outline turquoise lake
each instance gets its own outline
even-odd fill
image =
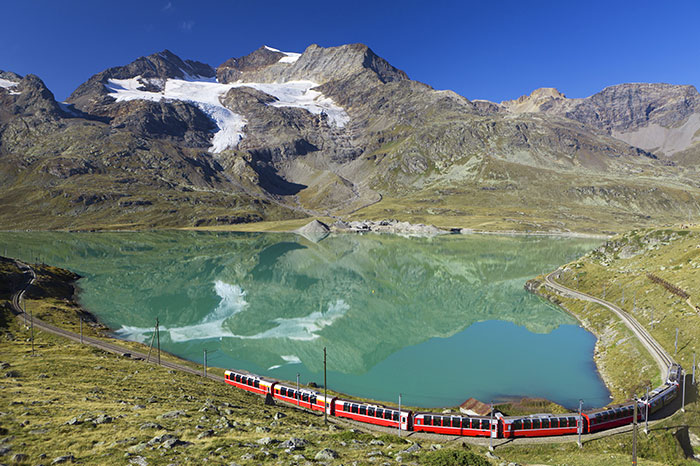
[[[328,387],[345,393],[385,401],[396,401],[400,392],[405,405],[429,407],[455,406],[471,396],[486,402],[525,397],[544,397],[574,409],[581,398],[587,408],[607,405],[610,394],[600,379],[593,361],[595,337],[578,326],[576,319],[526,292],[523,287],[528,279],[584,254],[599,244],[600,240],[542,237],[512,237],[489,235],[450,235],[432,238],[406,238],[390,235],[332,235],[315,242],[294,234],[171,232],[121,233],[46,233],[0,232],[0,253],[32,262],[40,261],[70,269],[83,277],[79,282],[81,303],[122,338],[149,343],[157,316],[161,322],[161,348],[179,356],[201,362],[206,348],[210,367],[240,368],[278,379],[323,382],[323,347],[327,347]]]

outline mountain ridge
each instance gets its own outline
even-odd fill
[[[73,92],[65,105],[57,103],[41,81],[7,74],[8,87],[0,87],[0,162],[9,190],[6,209],[0,215],[5,223],[18,195],[39,186],[48,207],[33,206],[38,218],[50,214],[53,228],[105,222],[111,215],[137,227],[222,224],[311,215],[402,217],[407,220],[450,222],[442,226],[498,225],[525,229],[594,230],[604,223],[611,230],[621,223],[633,225],[680,217],[679,211],[697,210],[697,172],[700,150],[694,128],[700,129],[700,98],[692,86],[626,84],[613,86],[585,99],[568,99],[553,88],[540,89],[527,96],[498,104],[483,100],[471,101],[451,91],[439,91],[413,80],[361,43],[326,48],[312,44],[300,55],[263,46],[243,57],[228,59],[216,68],[200,62],[184,60],[167,50],[95,74]],[[84,207],[66,207],[61,197]],[[650,188],[657,198],[645,199]],[[26,125],[38,129],[27,134]]]

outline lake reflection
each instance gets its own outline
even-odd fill
[[[597,241],[555,238],[518,238],[494,236],[448,236],[432,238],[404,238],[386,235],[332,235],[317,243],[292,234],[259,234],[162,232],[156,233],[0,233],[0,240],[9,254],[62,266],[81,274],[81,302],[123,338],[150,342],[156,315],[161,321],[161,346],[166,350],[199,362],[207,348],[211,365],[242,368],[279,378],[294,379],[299,372],[303,381],[322,380],[323,348],[328,347],[329,387],[353,394],[393,400],[400,391],[409,404],[428,406],[453,405],[472,395],[487,400],[519,395],[544,396],[572,407],[582,397],[592,406],[607,403],[607,392],[598,378],[592,360],[594,338],[578,327],[572,317],[523,291],[525,280],[581,255],[597,245]]]

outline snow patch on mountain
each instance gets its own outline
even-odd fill
[[[285,57],[282,57],[279,61],[279,63],[292,63],[296,62],[301,55],[300,53],[288,52],[281,52],[283,51],[268,46],[264,46],[265,48],[266,49],[275,52],[281,53],[285,55]]]
[[[235,148],[244,136],[243,130],[247,122],[243,116],[235,113],[222,105],[220,99],[233,87],[252,87],[276,98],[269,105],[277,107],[293,107],[302,108],[316,115],[326,115],[328,122],[342,128],[350,119],[346,111],[320,92],[312,90],[319,85],[311,81],[292,81],[284,83],[251,83],[239,82],[226,84],[217,83],[215,78],[204,78],[187,75],[185,79],[170,79],[157,83],[160,92],[151,92],[144,89],[144,80],[139,76],[128,79],[110,79],[105,87],[110,91],[109,95],[119,102],[139,99],[152,101],[169,100],[177,100],[190,103],[198,107],[212,119],[219,129],[213,136],[211,151],[217,153],[229,148]]]
[[[21,93],[19,92],[13,91],[8,89],[18,85],[18,83],[16,82],[0,78],[0,87],[4,88],[9,90],[9,93],[13,95],[17,95]]]

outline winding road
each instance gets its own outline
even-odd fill
[[[634,334],[648,351],[657,363],[661,372],[662,381],[666,381],[669,375],[669,367],[676,362],[673,359],[664,349],[647,331],[640,323],[621,308],[609,302],[582,292],[571,289],[556,282],[554,278],[558,278],[562,272],[561,268],[547,275],[545,279],[545,286],[546,286],[561,295],[581,300],[597,303],[607,308],[617,315],[620,319]]]

